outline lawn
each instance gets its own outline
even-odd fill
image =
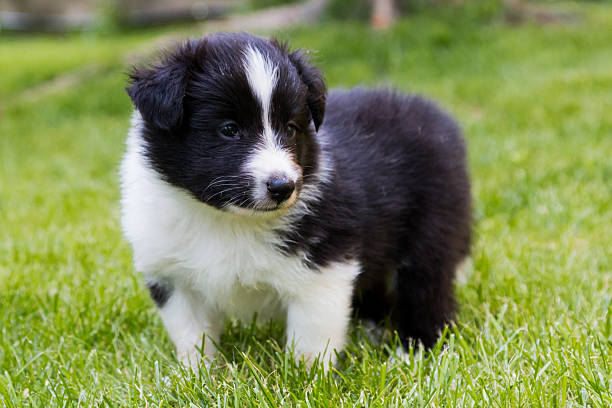
[[[361,330],[355,328],[348,349],[336,369],[328,374],[295,365],[282,350],[282,328],[278,323],[260,327],[240,327],[231,321],[222,343],[223,357],[208,371],[192,376],[181,368],[145,288],[131,264],[130,250],[120,233],[117,171],[131,108],[124,89],[128,63],[139,53],[146,53],[162,31],[100,35],[72,35],[61,37],[0,36],[0,407],[42,406],[144,406],[189,407],[199,406],[412,407],[611,407],[612,397],[612,4],[556,5],[574,15],[567,23],[508,25],[455,9],[424,12],[404,19],[388,32],[376,34],[359,22],[334,22],[277,33],[295,46],[316,49],[315,59],[325,72],[330,86],[379,85],[430,95],[459,119],[466,134],[475,201],[475,239],[471,265],[456,287],[461,310],[446,336],[446,349],[439,345],[431,354],[417,350],[408,363],[388,357],[387,350],[395,348],[392,340],[380,346],[371,344]],[[197,28],[180,28],[193,36]]]

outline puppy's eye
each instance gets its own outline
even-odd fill
[[[293,139],[294,139],[297,133],[297,128],[296,126],[292,124],[288,124],[286,128],[286,134],[288,138]]]
[[[223,125],[219,128],[218,133],[221,137],[230,140],[236,140],[240,139],[240,136],[239,129],[236,123],[231,122],[223,124]]]

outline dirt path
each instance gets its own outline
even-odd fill
[[[204,29],[209,32],[216,31],[232,31],[268,30],[274,30],[291,27],[296,25],[312,23],[318,20],[322,14],[328,1],[329,0],[310,0],[303,3],[292,5],[270,8],[244,15],[236,15],[224,20],[217,21],[204,24]]]

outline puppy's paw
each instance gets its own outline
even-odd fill
[[[210,367],[211,360],[209,356],[201,354],[200,350],[195,347],[180,351],[177,351],[178,358],[185,367],[185,368],[189,369],[194,373],[198,373],[199,368],[200,364],[204,364],[206,368]]]
[[[293,350],[294,358],[297,363],[303,362],[307,368],[311,368],[315,364],[318,366],[323,368],[323,372],[326,373],[332,368],[336,365],[336,354],[335,350],[330,351],[326,350],[319,352],[306,352],[297,350]],[[286,351],[291,351],[288,347]]]
[[[413,361],[417,361],[421,358],[421,354],[416,352],[412,354],[404,349],[402,346],[398,346],[395,351],[395,353],[391,354],[389,359],[392,364],[403,364],[412,365]]]

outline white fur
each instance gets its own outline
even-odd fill
[[[192,368],[196,368],[200,357],[200,348],[205,333],[206,339],[203,351],[204,355],[214,355],[216,351],[215,341],[217,341],[223,327],[223,316],[214,309],[202,307],[203,303],[198,293],[180,286],[175,289],[173,294],[159,311],[163,322],[169,335],[177,349],[179,359],[186,365]]]
[[[473,261],[471,257],[467,257],[456,267],[456,283],[461,286],[465,286],[470,281],[472,274],[473,276],[474,268]]]
[[[266,145],[261,148],[256,149],[251,155],[245,166],[244,170],[250,174],[255,179],[255,184],[251,191],[252,196],[255,201],[261,203],[265,203],[268,198],[267,182],[274,176],[286,177],[297,184],[300,176],[300,172],[290,153],[285,150],[272,145]],[[290,197],[282,204],[285,206],[291,205],[296,201],[297,193],[295,190]],[[269,203],[273,205],[277,205],[274,201]]]
[[[254,313],[263,318],[280,318],[287,316],[288,341],[295,342],[295,351],[310,360],[327,348],[326,358],[333,359],[332,349],[342,347],[350,310],[350,297],[353,281],[361,270],[355,261],[328,266],[320,271],[309,270],[303,256],[284,257],[275,247],[278,238],[274,230],[288,228],[291,211],[302,211],[305,205],[285,210],[288,215],[266,216],[242,216],[219,210],[199,202],[184,191],[165,182],[149,165],[145,157],[142,136],[142,118],[135,112],[127,142],[127,150],[121,166],[122,186],[122,224],[125,236],[133,247],[135,268],[144,274],[147,279],[168,279],[176,283],[172,296],[161,309],[160,314],[181,358],[188,364],[196,364],[198,356],[194,349],[200,346],[203,330],[211,341],[206,341],[205,353],[214,353],[212,342],[217,342],[224,317],[231,316],[250,322]],[[309,191],[312,200],[317,197],[316,189]]]
[[[272,96],[278,77],[277,69],[260,51],[248,46],[244,52],[244,67],[250,87],[258,99],[262,110],[262,119],[263,128],[262,141],[252,153],[251,157],[245,165],[245,170],[255,179],[255,185],[252,191],[254,201],[262,204],[277,205],[268,199],[267,182],[274,175],[288,178],[297,184],[300,174],[298,168],[291,153],[280,146],[277,142],[277,136],[272,129],[270,121],[270,108]],[[283,205],[287,206],[293,204],[297,195],[296,191]]]
[[[333,264],[312,275],[300,292],[291,299],[288,306],[287,325],[287,333],[288,345],[294,347],[295,355],[302,356],[310,363],[318,356],[326,366],[328,362],[335,362],[335,350],[342,350],[345,343],[346,330],[350,319],[350,309],[354,280],[360,272],[360,265],[356,262]]]
[[[277,68],[259,51],[249,46],[244,52],[245,59],[244,66],[248,81],[251,88],[254,93],[258,98],[262,109],[262,121],[264,129],[264,138],[267,144],[275,145],[275,139],[270,120],[270,107],[273,91],[276,84],[278,75]]]

